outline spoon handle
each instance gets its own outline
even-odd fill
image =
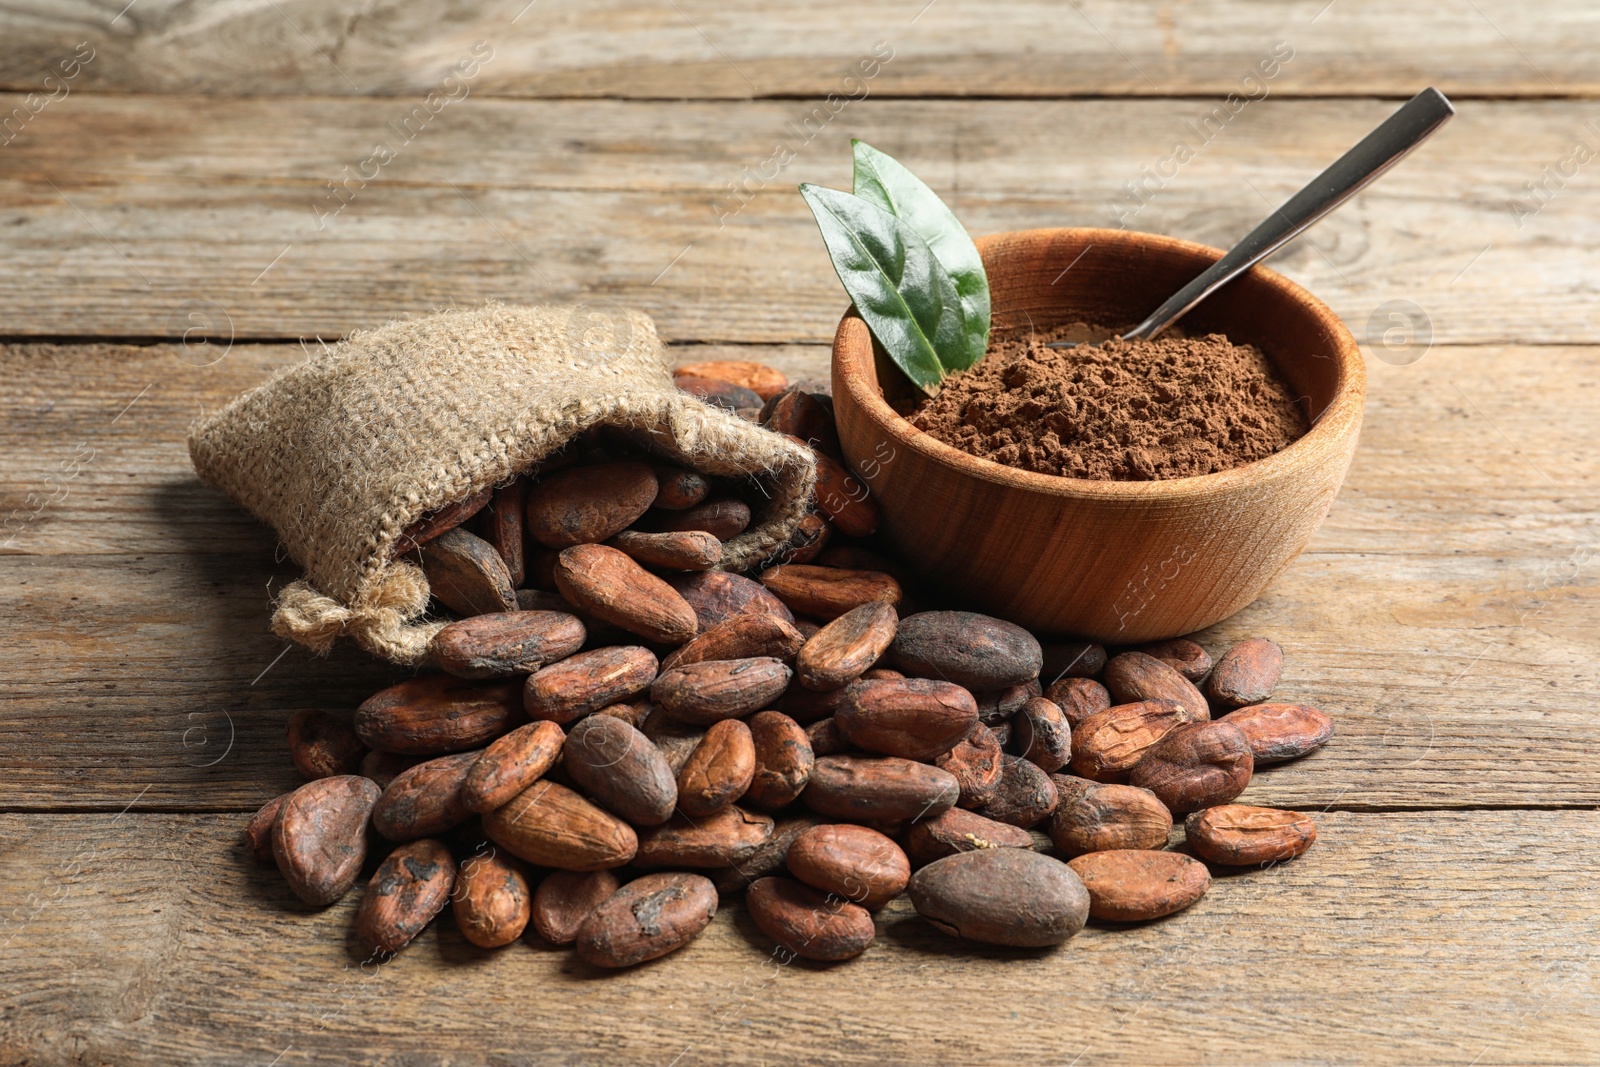
[[[1417,147],[1454,114],[1453,107],[1443,94],[1431,87],[1420,92],[1280,207],[1222,258],[1163,303],[1150,316],[1123,336],[1127,339],[1147,339],[1155,336],[1212,293],[1327,215]]]

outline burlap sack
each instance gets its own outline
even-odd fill
[[[443,621],[423,621],[429,598],[428,582],[415,562],[390,558],[400,533],[420,516],[487,486],[502,484],[592,426],[610,425],[631,431],[659,454],[709,474],[756,476],[770,499],[748,531],[727,543],[721,566],[735,571],[751,566],[786,540],[805,511],[816,473],[809,450],[677,391],[652,322],[645,314],[623,311],[591,328],[583,308],[490,306],[448,311],[351,335],[327,354],[280,372],[195,425],[188,442],[196,472],[274,528],[305,576],[279,595],[271,623],[274,633],[323,652],[343,633],[371,652],[401,664],[417,664]]]

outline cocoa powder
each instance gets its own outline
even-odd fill
[[[978,457],[1037,473],[1093,480],[1137,481],[1170,479],[1222,471],[1272,455],[1305,434],[1310,426],[1296,396],[1255,346],[1235,344],[1219,333],[1192,338],[1168,334],[1151,341],[1108,340],[1099,345],[1050,350],[1046,342],[1107,335],[1110,331],[1077,323],[1034,334],[995,336],[985,358],[972,369],[949,379],[938,397],[920,404],[909,417],[915,426],[939,440]]]

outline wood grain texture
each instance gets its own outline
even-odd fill
[[[1592,813],[1480,812],[1321,816],[1318,842],[1304,857],[1267,871],[1219,877],[1197,906],[1168,920],[1124,927],[1095,923],[1057,951],[998,950],[957,943],[921,922],[902,897],[879,916],[879,941],[861,959],[839,966],[778,963],[738,902],[726,902],[707,932],[680,953],[624,973],[598,973],[564,952],[518,943],[490,953],[471,947],[445,917],[388,964],[366,967],[351,934],[358,893],[313,913],[291,896],[276,871],[251,865],[238,845],[243,816],[0,816],[0,898],[6,902],[0,952],[10,996],[0,1014],[0,1059],[54,1063],[66,1048],[81,1062],[361,1062],[584,1063],[913,1062],[1135,1064],[1223,1063],[1574,1064],[1596,1059],[1593,925],[1600,920],[1600,899],[1589,860],[1600,845],[1600,824]],[[952,1000],[954,982],[980,995]]]
[[[1279,41],[1293,48],[1293,59],[1269,85],[1279,94],[1410,94],[1430,82],[1453,94],[1594,93],[1600,86],[1588,44],[1600,31],[1594,7],[1575,0],[1526,6],[1505,0],[1454,0],[1401,6],[1379,0],[1304,0],[1268,5],[1219,0],[1172,5],[1153,0],[1089,0],[1066,7],[1041,0],[984,2],[902,0],[882,5],[750,3],[547,0],[373,4],[356,0],[192,5],[175,0],[143,0],[124,12],[125,0],[76,0],[6,11],[0,21],[0,86],[34,89],[54,62],[87,40],[96,52],[76,83],[88,91],[420,95],[440,86],[452,66],[481,41],[493,43],[494,57],[469,84],[479,94],[680,98],[859,93],[843,79],[881,41],[893,56],[866,85],[879,94],[984,96],[1228,94]]]
[[[1204,145],[1192,130],[1212,106],[1204,101],[865,101],[844,111],[810,140],[799,133],[809,102],[708,103],[539,102],[467,99],[444,110],[409,143],[393,133],[406,111],[397,100],[171,98],[166,105],[82,94],[45,110],[0,159],[0,216],[8,268],[0,277],[5,336],[330,338],[393,318],[490,298],[639,306],[671,341],[828,342],[845,302],[795,181],[848,186],[851,135],[891,151],[942,193],[974,234],[1055,225],[1118,225],[1228,246],[1392,110],[1393,102],[1274,100],[1250,105]],[[1365,344],[1427,335],[1436,343],[1582,343],[1593,339],[1590,286],[1600,253],[1600,187],[1581,169],[1540,208],[1524,189],[1565,158],[1586,127],[1575,104],[1550,101],[1474,103],[1402,166],[1270,261],[1331,306]],[[358,172],[381,140],[398,154],[362,186]],[[1177,140],[1193,141],[1194,158],[1181,166],[1170,160]],[[775,172],[775,145],[795,155]]]

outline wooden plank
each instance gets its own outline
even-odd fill
[[[986,949],[953,941],[920,921],[902,897],[879,916],[879,943],[844,966],[780,965],[739,904],[728,901],[702,937],[674,956],[624,973],[600,974],[563,952],[519,943],[491,953],[471,948],[446,916],[390,963],[365,967],[350,932],[358,894],[316,913],[294,902],[275,871],[252,866],[240,853],[238,818],[160,815],[0,816],[0,882],[7,920],[0,948],[10,996],[0,1020],[0,1058],[16,1062],[362,1062],[605,1063],[900,1062],[1139,1064],[1221,1063],[1573,1064],[1600,1058],[1592,929],[1600,916],[1591,858],[1600,846],[1600,824],[1591,813],[1325,814],[1318,843],[1304,857],[1271,870],[1220,877],[1196,907],[1164,921],[1121,928],[1095,924],[1054,952]]]
[[[652,314],[672,341],[826,342],[845,302],[794,181],[848,185],[849,136],[861,136],[895,153],[946,195],[973,233],[1051,225],[1123,225],[1229,245],[1393,108],[1389,101],[1269,101],[1251,106],[1206,144],[1192,130],[1212,105],[1203,101],[861,101],[808,141],[795,133],[811,108],[808,102],[672,103],[461,101],[408,143],[393,133],[404,112],[391,100],[175,98],[154,110],[143,99],[80,96],[47,113],[6,151],[0,186],[7,257],[0,279],[0,309],[8,336],[180,337],[191,331],[243,338],[337,336],[393,317],[488,299],[634,304]],[[1272,262],[1330,303],[1361,338],[1383,339],[1397,300],[1438,343],[1576,343],[1594,340],[1589,288],[1600,256],[1600,188],[1579,169],[1542,207],[1525,189],[1566,158],[1588,119],[1579,104],[1550,101],[1472,103],[1423,151]],[[355,176],[380,139],[398,154],[362,187]],[[1168,163],[1178,139],[1193,141],[1197,155],[1183,167]],[[796,157],[777,172],[769,162],[780,142]]]
[[[498,0],[472,5],[422,3],[376,7],[354,0],[194,6],[175,0],[142,0],[136,8],[78,2],[7,12],[0,23],[0,86],[31,89],[85,41],[95,56],[69,84],[79,91],[413,95],[462,91],[444,80],[457,62],[488,54],[473,47],[489,41],[493,55],[464,83],[474,93],[544,96],[733,97],[862,92],[844,80],[863,58],[891,56],[864,85],[872,93],[908,95],[1065,95],[1228,94],[1282,41],[1294,57],[1268,85],[1278,94],[1410,94],[1429,82],[1458,94],[1594,93],[1600,84],[1584,42],[1594,42],[1600,23],[1592,6],[1569,0],[1530,8],[1504,0],[1453,0],[1397,7],[1377,0],[1297,0],[1265,7],[1236,0],[1207,0],[1175,6],[1154,1],[1085,0],[1066,9],[1036,0],[1002,0],[981,4],[913,0],[870,8],[844,3],[718,5],[707,0],[582,2]]]

